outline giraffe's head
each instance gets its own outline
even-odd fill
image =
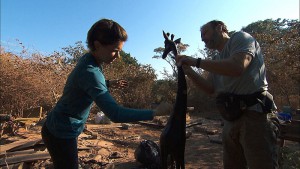
[[[174,36],[174,34],[171,35],[171,39],[169,39],[169,37],[170,33],[165,33],[163,30],[163,35],[165,39],[164,44],[165,44],[165,48],[163,53],[162,58],[165,59],[170,51],[172,51],[175,57],[178,53],[176,45],[180,43],[181,39],[182,38],[179,38],[174,41],[173,42]]]

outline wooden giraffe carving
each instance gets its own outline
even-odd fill
[[[176,100],[173,111],[170,116],[166,125],[161,134],[160,139],[161,163],[161,169],[167,169],[169,164],[168,163],[168,158],[172,159],[170,165],[172,169],[174,169],[174,161],[176,169],[185,169],[184,155],[185,151],[186,133],[186,122],[187,100],[187,86],[184,72],[182,66],[177,67],[178,71],[178,79],[177,86],[178,84]],[[163,30],[163,35],[165,39],[165,49],[162,57],[165,58],[171,50],[176,58],[178,52],[175,44],[180,43],[180,39],[173,41],[175,35],[171,34],[171,39],[169,39],[169,33],[166,34]]]

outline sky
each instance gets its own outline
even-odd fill
[[[204,44],[200,38],[200,27],[204,24],[215,19],[223,21],[227,26],[229,31],[237,31],[244,27],[259,20],[283,18],[288,19],[299,19],[299,0],[189,0],[87,0],[12,0],[1,0],[1,45],[7,51],[18,53],[22,49],[20,43],[30,52],[37,52],[47,56],[51,54],[55,51],[62,51],[61,48],[74,45],[78,41],[82,41],[86,46],[86,35],[91,26],[97,21],[104,18],[111,19],[119,23],[127,32],[129,37],[123,48],[124,51],[137,59],[138,63],[145,64],[149,64],[155,69],[159,79],[163,78],[161,72],[165,68],[171,72],[171,68],[165,60],[151,58],[156,54],[153,49],[164,46],[164,40],[162,34],[162,30],[175,34],[175,38],[181,38],[181,42],[190,46],[184,54],[189,55],[196,55],[199,49],[204,49]]]

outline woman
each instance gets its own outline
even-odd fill
[[[87,37],[87,42],[90,52],[82,56],[74,69],[70,74],[67,80],[62,96],[52,111],[48,115],[45,123],[42,129],[42,138],[51,156],[53,163],[55,169],[74,169],[78,168],[78,161],[77,138],[84,128],[84,125],[88,117],[93,102],[95,102],[110,120],[114,122],[130,122],[146,120],[152,120],[154,116],[165,115],[169,114],[172,108],[170,104],[165,103],[161,104],[154,110],[143,110],[127,108],[118,105],[108,91],[105,78],[103,73],[102,64],[109,64],[119,57],[119,53],[122,49],[124,43],[127,39],[127,33],[119,24],[111,20],[105,19],[101,19],[92,26],[88,32]]]

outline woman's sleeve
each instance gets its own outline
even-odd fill
[[[104,113],[108,118],[114,122],[130,122],[148,120],[152,120],[153,118],[153,110],[137,109],[127,108],[119,105],[111,95],[108,90],[107,88],[105,79],[103,74],[96,70],[94,71],[87,71],[86,75],[84,77],[85,81],[83,87],[84,91],[91,97],[96,104]]]

